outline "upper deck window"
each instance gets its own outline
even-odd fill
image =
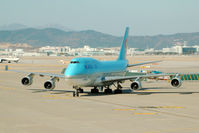
[[[72,64],[79,63],[81,62],[77,61],[71,61],[70,63]]]

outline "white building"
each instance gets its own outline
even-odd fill
[[[25,56],[46,56],[46,53],[42,53],[32,52],[26,52],[22,55]]]
[[[61,47],[47,46],[39,48],[39,52],[45,53],[49,53],[47,52],[52,53],[56,53],[54,54],[62,53],[66,53],[70,52],[71,48],[70,50],[70,47],[67,46]]]
[[[196,48],[197,52],[199,52],[199,45],[196,45],[192,47]]]
[[[135,55],[136,53],[136,48],[128,48],[127,50],[127,54],[130,55]]]
[[[189,46],[183,45],[185,46],[179,45],[175,46],[174,46],[170,48],[163,48],[162,51],[164,53],[170,53],[185,54],[194,54],[199,50],[199,46]]]

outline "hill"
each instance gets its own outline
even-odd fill
[[[27,28],[25,29],[9,31],[0,31],[0,43],[4,42],[9,43],[26,43],[31,45],[34,47],[47,46],[45,45],[56,46],[64,46],[79,47],[83,47],[84,45],[88,45],[92,47],[115,47],[120,46],[122,39],[122,37],[113,36],[111,35],[91,30],[81,31],[70,31],[68,32],[61,30],[53,28],[38,29],[32,28]],[[146,36],[129,36],[128,45],[129,47],[140,48],[152,48],[161,49],[161,48],[173,45],[173,40],[187,41],[188,46],[189,45],[199,45],[199,32],[195,32],[197,33],[181,33],[169,35]]]

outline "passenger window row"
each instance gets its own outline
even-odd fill
[[[97,68],[97,65],[93,65],[89,64],[90,65],[85,65],[85,68],[88,69],[92,69]]]

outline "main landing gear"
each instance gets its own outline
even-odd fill
[[[105,94],[111,94],[112,92],[112,88],[111,90],[109,86],[106,86],[108,87],[104,90]]]
[[[94,94],[99,93],[99,90],[96,88],[98,87],[93,87],[95,88],[91,89],[91,93],[96,93]]]
[[[122,93],[122,89],[121,91],[122,87],[119,83],[118,81],[115,91],[114,89],[114,93],[117,94],[121,94]]]
[[[83,93],[84,92],[83,89],[75,86],[72,87],[76,90],[73,92],[73,97],[77,96],[78,97],[79,97],[79,93]]]
[[[75,90],[73,93],[73,97],[79,97],[79,93],[83,93],[85,91],[83,89],[77,86],[73,86],[73,87]],[[121,91],[122,87],[118,81],[116,86],[114,83],[113,85],[117,88],[114,90],[114,94],[118,94],[122,93],[122,89]],[[110,90],[110,86],[106,86],[105,88],[107,89],[104,89],[104,93],[107,94],[112,94],[113,92],[111,88]],[[91,88],[91,93],[96,94],[100,93],[99,92],[99,89],[97,89],[96,85],[92,90]],[[102,86],[101,89],[102,92],[104,87],[104,86]]]

